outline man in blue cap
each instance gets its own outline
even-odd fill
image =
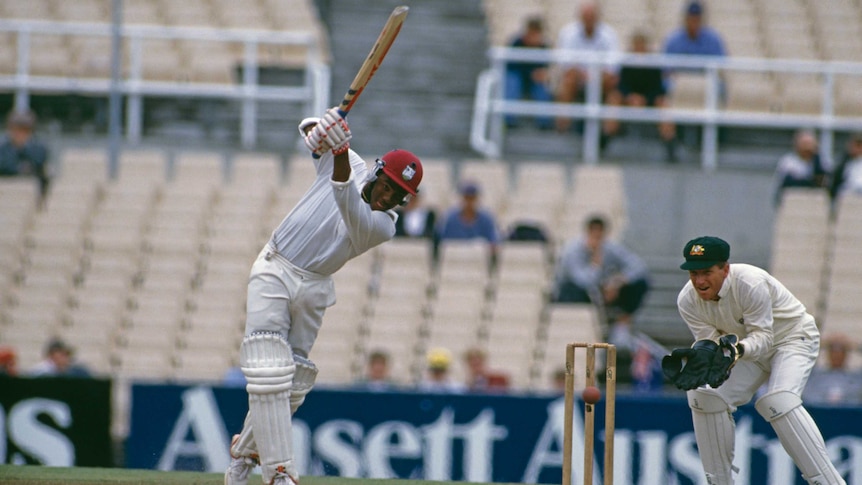
[[[696,340],[691,349],[677,349],[663,359],[662,366],[666,376],[678,387],[686,390],[691,409],[696,441],[708,483],[712,485],[733,485],[734,423],[732,414],[739,406],[749,402],[757,390],[765,384],[766,393],[755,402],[755,409],[771,424],[784,448],[792,458],[809,484],[832,485],[846,483],[829,459],[823,438],[816,424],[803,406],[801,396],[819,353],[820,335],[814,319],[799,300],[773,276],[758,267],[740,263],[729,264],[730,247],[727,242],[717,237],[706,236],[692,239],[684,246],[682,270],[688,270],[690,279],[678,295],[678,310]]]

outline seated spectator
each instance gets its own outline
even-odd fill
[[[0,143],[0,176],[31,176],[36,178],[39,183],[40,200],[43,204],[49,187],[48,151],[45,145],[34,136],[36,117],[31,111],[14,111],[8,116],[6,137]]]
[[[425,377],[421,380],[418,386],[418,390],[431,393],[463,393],[466,387],[461,383],[454,380],[450,374],[450,368],[452,361],[452,357],[451,352],[443,348],[434,348],[429,351],[427,355],[427,368]]]
[[[461,201],[459,205],[448,210],[438,228],[436,246],[447,240],[464,240],[480,238],[485,240],[489,243],[490,259],[491,266],[496,260],[496,255],[500,239],[495,216],[488,210],[480,206],[480,198],[481,192],[478,184],[471,182],[463,182],[460,186]],[[435,259],[437,259],[438,250],[434,249]]]
[[[245,387],[247,383],[246,377],[239,366],[231,366],[225,373],[222,380],[222,385],[229,387]]]
[[[399,216],[395,223],[396,229],[395,237],[420,238],[433,239],[437,215],[434,209],[424,204],[424,197],[420,192],[415,196],[411,197],[406,206],[400,206],[395,209]]]
[[[478,348],[470,348],[465,352],[464,357],[468,372],[467,381],[467,389],[472,392],[502,392],[508,390],[509,386],[509,377],[504,373],[493,371],[488,368],[486,352]]]
[[[826,188],[827,172],[818,153],[818,139],[812,130],[798,130],[794,136],[792,151],[782,156],[778,163],[775,176],[777,187],[775,195],[776,203],[780,203],[783,190],[788,187]]]
[[[833,200],[836,200],[845,194],[849,193],[862,194],[862,133],[855,133],[848,142],[846,150],[839,164],[836,168],[833,175],[830,188],[830,194]]]
[[[44,359],[30,370],[29,375],[35,377],[90,377],[90,372],[85,366],[74,361],[74,352],[65,342],[59,339],[52,339],[46,346],[44,354]]]
[[[553,97],[549,88],[549,73],[548,64],[544,62],[509,62],[506,67],[505,89],[504,89],[506,100],[513,100],[551,101]],[[549,47],[545,37],[543,21],[540,17],[530,17],[525,23],[524,30],[518,34],[510,44],[511,47],[545,49]],[[553,127],[551,119],[546,117],[536,119],[536,124],[539,129],[549,129]],[[516,127],[520,121],[518,117],[509,115],[506,119],[507,126]]]
[[[822,349],[826,354],[826,365],[815,367],[812,371],[802,397],[806,403],[817,402],[815,403],[858,405],[862,404],[862,373],[858,370],[851,370],[848,366],[848,357],[854,348],[854,344],[848,336],[843,334],[834,334],[825,336],[822,342]]]
[[[367,360],[365,375],[356,382],[357,386],[369,391],[386,391],[393,390],[397,387],[395,382],[390,378],[389,355],[383,351],[378,350],[370,353]]]
[[[647,344],[639,340],[635,344],[635,348],[632,354],[632,360],[630,368],[631,379],[634,391],[645,393],[660,391],[664,383],[664,377],[661,368],[660,360],[653,354]]]
[[[600,20],[600,8],[595,2],[588,1],[580,5],[579,14],[579,21],[567,24],[560,29],[556,47],[560,49],[569,49],[600,54],[612,62],[604,67],[601,74],[602,99],[617,88],[619,65],[614,61],[618,61],[621,51],[618,35],[613,27]],[[555,98],[560,102],[584,102],[586,97],[586,88],[589,78],[586,64],[577,64],[568,63],[560,65],[562,72]],[[567,131],[571,126],[571,120],[567,118],[559,118],[556,123],[558,131]]]
[[[14,349],[8,346],[0,347],[0,376],[4,375],[9,376],[15,376],[18,374],[17,361],[17,355]]]
[[[650,107],[663,108],[667,106],[666,90],[664,83],[664,76],[661,68],[645,66],[623,66],[620,72],[618,89],[609,94],[607,103],[611,105],[637,107]],[[661,121],[658,126],[660,137],[665,145],[668,162],[676,162],[675,146],[676,132],[673,121]],[[649,37],[645,32],[637,31],[632,35],[631,40],[630,52],[637,54],[647,54],[651,52],[649,45]],[[606,125],[608,129],[607,136],[617,135],[621,124],[616,120],[610,120]]]
[[[663,52],[666,54],[704,56],[726,56],[727,52],[721,35],[714,29],[704,24],[705,6],[699,1],[692,1],[685,7],[683,25],[669,33],[665,40]],[[719,96],[722,101],[726,99],[726,88],[723,82],[719,88]],[[673,91],[672,77],[667,82],[668,91]],[[666,73],[671,74],[676,70],[682,71],[684,69],[669,69]],[[692,72],[691,68],[684,71]]]
[[[622,349],[632,350],[633,341],[630,331],[634,313],[639,309],[649,288],[648,270],[643,260],[632,251],[621,244],[607,239],[607,224],[604,218],[592,215],[585,224],[585,235],[567,244],[558,261],[556,270],[557,278],[554,299],[558,302],[590,302],[604,306],[610,318],[614,320],[608,337],[609,341]]]

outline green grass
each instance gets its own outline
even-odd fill
[[[72,468],[56,467],[0,465],[0,485],[93,485],[115,484],[140,485],[223,485],[223,474],[192,472],[168,472],[145,470],[76,467]],[[437,485],[444,483],[425,480],[358,479],[335,477],[324,477],[308,476],[301,478],[301,485]],[[250,485],[257,485],[263,483],[256,474],[249,481]],[[469,482],[457,482],[461,485],[465,485]]]

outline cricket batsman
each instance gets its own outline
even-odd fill
[[[827,456],[824,440],[816,424],[803,406],[801,396],[819,353],[820,335],[814,319],[799,300],[772,275],[753,265],[729,262],[730,245],[720,238],[707,236],[692,239],[684,247],[682,269],[688,271],[690,279],[678,295],[678,310],[696,340],[691,348],[675,349],[661,361],[664,374],[679,388],[687,391],[698,449],[708,485],[733,485],[734,421],[732,414],[739,406],[748,402],[764,383],[766,392],[755,403],[756,410],[772,426],[782,445],[810,485],[847,485]]]
[[[254,466],[261,465],[263,483],[271,485],[297,485],[298,475],[293,457],[291,418],[313,386],[318,371],[309,355],[320,328],[325,310],[336,302],[331,275],[351,259],[394,237],[396,214],[391,210],[416,195],[423,173],[422,164],[414,154],[405,150],[393,150],[382,156],[370,171],[365,161],[350,148],[351,133],[347,122],[334,107],[320,118],[307,118],[298,125],[305,144],[314,155],[317,178],[298,203],[278,226],[252,266],[248,287],[246,330],[240,349],[240,367],[247,380],[249,410],[242,431],[233,437],[230,452],[232,460],[225,474],[225,485],[245,485]]]

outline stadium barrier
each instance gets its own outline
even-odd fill
[[[641,122],[658,122],[662,120],[702,127],[701,165],[706,170],[715,170],[718,162],[719,127],[743,127],[777,129],[795,129],[806,127],[820,130],[820,143],[823,153],[831,153],[835,131],[862,131],[862,104],[858,99],[858,86],[862,85],[862,63],[851,62],[653,54],[623,54],[612,56],[566,49],[542,49],[494,47],[487,52],[492,66],[478,77],[470,136],[471,147],[488,158],[500,158],[504,149],[505,127],[503,120],[505,115],[548,116],[584,121],[583,160],[590,165],[598,162],[602,119]],[[612,65],[627,66],[657,67],[670,72],[702,75],[702,106],[694,107],[637,108],[605,105],[601,103],[600,71]],[[583,65],[589,74],[584,103],[505,100],[503,86],[506,64],[513,62],[547,63],[557,75],[562,65]],[[736,88],[724,79],[735,73],[760,74],[783,78],[798,76],[817,76],[819,91],[819,110],[783,110],[781,102],[759,106],[753,103],[744,110],[728,108],[725,104],[727,93]],[[848,105],[838,105],[837,84],[846,95],[843,99]]]
[[[253,148],[256,142],[257,102],[288,102],[300,104],[305,117],[320,113],[328,108],[330,69],[313,33],[301,31],[289,32],[241,29],[222,29],[199,27],[176,27],[138,24],[121,26],[122,43],[128,46],[128,62],[118,88],[126,100],[126,138],[133,143],[140,142],[143,126],[143,99],[146,95],[173,98],[208,98],[222,100],[238,100],[242,103],[240,132],[243,148]],[[11,74],[0,72],[0,91],[15,92],[15,106],[19,109],[28,108],[30,94],[68,93],[107,96],[111,90],[110,72],[66,72],[61,65],[56,72],[34,75],[31,70],[33,38],[40,36],[68,36],[72,38],[95,38],[110,39],[112,28],[111,24],[0,19],[0,33],[14,33],[17,46],[15,73]],[[144,44],[152,40],[195,41],[209,43],[235,43],[244,46],[240,66],[241,79],[236,83],[203,82],[194,80],[146,79],[142,69],[145,60],[159,56],[159,51],[147,49]],[[294,86],[268,86],[259,84],[259,49],[264,47],[275,49],[305,49],[302,84]]]
[[[302,475],[468,481],[487,483],[560,483],[562,475],[563,395],[428,394],[404,392],[382,393],[320,388],[312,392],[294,417],[295,458]],[[191,470],[222,471],[228,464],[229,437],[240,429],[247,410],[247,396],[243,388],[137,384],[132,387],[131,429],[126,445],[127,467],[167,470]],[[682,393],[670,395],[621,395],[617,396],[614,471],[615,483],[647,485],[699,484],[703,477],[691,423],[691,412]],[[739,482],[772,485],[805,484],[771,428],[749,403],[736,413],[736,466],[740,467]],[[862,482],[862,424],[858,407],[807,407],[824,433],[829,453],[839,470],[852,485]],[[575,464],[583,454],[583,406],[578,404],[573,422]],[[604,403],[596,405],[596,422],[603,422]],[[596,439],[596,456],[602,457],[604,441]],[[602,469],[596,468],[593,483],[601,483]],[[573,483],[584,483],[576,466]]]

